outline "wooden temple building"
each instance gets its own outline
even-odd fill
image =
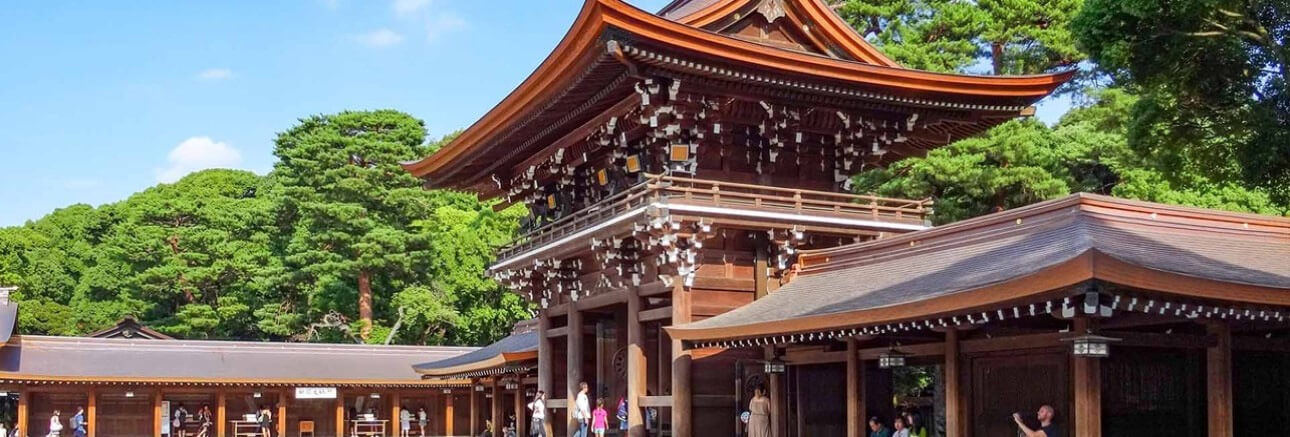
[[[0,417],[9,432],[16,426],[20,437],[47,436],[52,412],[60,410],[64,437],[73,434],[68,424],[77,407],[84,407],[89,437],[174,437],[180,435],[170,418],[182,406],[190,415],[181,425],[188,436],[196,436],[201,424],[195,420],[199,409],[208,405],[214,419],[208,434],[213,437],[259,436],[258,427],[244,416],[266,406],[273,414],[273,436],[346,436],[399,435],[400,409],[426,410],[429,422],[424,435],[414,421],[410,436],[467,435],[474,393],[467,379],[422,379],[410,367],[426,360],[442,359],[476,351],[473,347],[384,346],[192,340],[175,340],[128,317],[113,327],[86,337],[12,335],[19,304],[0,298],[0,332],[4,336],[0,351],[0,406],[17,408]]]
[[[536,384],[549,395],[549,424],[557,435],[573,432],[569,407],[582,381],[612,410],[622,398],[629,404],[630,435],[736,435],[753,386],[767,386],[773,396],[778,436],[861,435],[857,417],[892,410],[876,400],[846,414],[815,403],[805,388],[843,393],[842,379],[883,399],[883,385],[843,377],[844,353],[831,350],[843,340],[774,341],[797,331],[744,344],[745,336],[707,338],[689,323],[715,323],[728,313],[769,299],[792,281],[808,251],[887,241],[905,233],[928,232],[932,203],[927,199],[894,199],[850,193],[852,174],[924,152],[1032,112],[1032,105],[1068,80],[1074,72],[1018,77],[994,77],[935,73],[905,69],[877,51],[819,0],[677,0],[657,13],[644,12],[618,0],[586,0],[571,29],[545,61],[499,104],[437,153],[404,166],[431,187],[470,190],[503,206],[522,203],[531,211],[522,236],[500,251],[490,274],[539,306],[536,333]],[[505,350],[475,358],[489,369],[508,364]],[[853,343],[867,351],[887,338],[856,335]],[[787,360],[787,373],[764,374],[764,363]],[[457,363],[447,373],[479,369]],[[847,286],[865,284],[864,277],[851,277]],[[776,298],[777,305],[791,307],[796,301]]]

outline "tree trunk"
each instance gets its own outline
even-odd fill
[[[373,322],[373,303],[370,273],[365,270],[360,270],[358,277],[358,309],[361,328],[360,329],[360,338],[365,342],[370,338]]]
[[[1003,43],[999,42],[994,42],[991,46],[991,53],[993,72],[994,75],[1003,75],[1003,64],[1004,50]]]

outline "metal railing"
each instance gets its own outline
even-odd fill
[[[753,209],[796,214],[821,215],[904,223],[922,224],[930,217],[932,203],[930,199],[916,200],[788,188],[659,175],[646,174],[644,181],[581,210],[524,234],[498,252],[498,260],[503,261],[538,246],[554,241],[638,208],[662,200],[715,207]]]

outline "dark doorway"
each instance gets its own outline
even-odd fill
[[[1103,418],[1103,434],[1108,436],[1123,435],[1162,435],[1186,437],[1199,437],[1205,434],[1205,412],[1202,364],[1202,350],[1121,347],[1103,362],[1101,371]]]
[[[789,387],[788,394],[791,400],[789,404],[789,433],[791,437],[826,436],[846,435],[846,368],[844,363],[790,366],[788,372]]]
[[[1282,352],[1243,351],[1233,351],[1234,435],[1284,435],[1287,422],[1290,417],[1290,358]]]
[[[1031,350],[971,357],[971,382],[972,436],[1016,436],[1017,429],[1010,415],[1020,412],[1030,425],[1036,426],[1035,413],[1041,405],[1048,404],[1055,409],[1058,424],[1064,437],[1069,435],[1070,389],[1069,356],[1061,350]]]

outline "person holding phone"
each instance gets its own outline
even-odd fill
[[[1062,436],[1054,423],[1055,411],[1050,405],[1042,405],[1039,409],[1036,415],[1040,425],[1038,429],[1033,429],[1027,426],[1022,419],[1020,413],[1014,413],[1013,418],[1022,434],[1028,437],[1057,437]]]

